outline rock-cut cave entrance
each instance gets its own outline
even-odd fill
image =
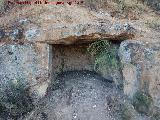
[[[85,43],[73,44],[65,45],[67,44],[54,44],[50,45],[52,46],[50,51],[51,65],[50,63],[51,77],[51,84],[53,85],[57,77],[60,75],[66,74],[66,72],[75,72],[79,71],[82,72],[86,71],[91,73],[96,74],[105,79],[107,79],[107,81],[118,82],[116,83],[117,85],[121,84],[122,80],[121,73],[119,70],[112,70],[110,69],[104,73],[103,71],[96,71],[94,70],[94,66],[95,58],[91,55],[90,54],[87,49],[91,43],[89,42]],[[120,43],[114,43],[111,45],[116,46],[117,46],[117,50],[118,52],[119,44]]]

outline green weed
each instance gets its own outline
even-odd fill
[[[107,71],[109,69],[118,69],[119,67],[119,63],[117,59],[116,51],[116,47],[115,47],[111,44],[112,43],[106,40],[99,40],[101,41],[97,41],[91,44],[90,45],[87,50],[88,50],[88,51],[91,55],[95,57],[94,68],[95,71]]]

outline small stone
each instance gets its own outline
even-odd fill
[[[93,108],[96,108],[98,106],[94,105]]]
[[[77,116],[73,116],[73,118],[77,118]]]
[[[74,120],[75,119],[77,118],[77,114],[75,112],[73,115]]]

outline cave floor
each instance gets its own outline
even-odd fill
[[[114,83],[105,79],[94,73],[90,72],[82,71],[84,72],[80,72],[76,71],[78,72],[68,72],[61,74],[58,75],[52,91],[51,90],[43,100],[39,102],[39,104],[35,110],[27,117],[27,120],[123,120],[121,119],[120,108],[120,103],[124,101],[125,101],[122,91],[115,88]]]

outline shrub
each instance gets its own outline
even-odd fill
[[[93,56],[95,57],[94,68],[95,71],[104,71],[108,69],[118,69],[119,67],[119,63],[117,59],[116,48],[117,47],[115,47],[111,44],[112,43],[106,40],[100,40],[102,41],[97,41],[91,44],[90,45],[88,48],[88,52]]]

